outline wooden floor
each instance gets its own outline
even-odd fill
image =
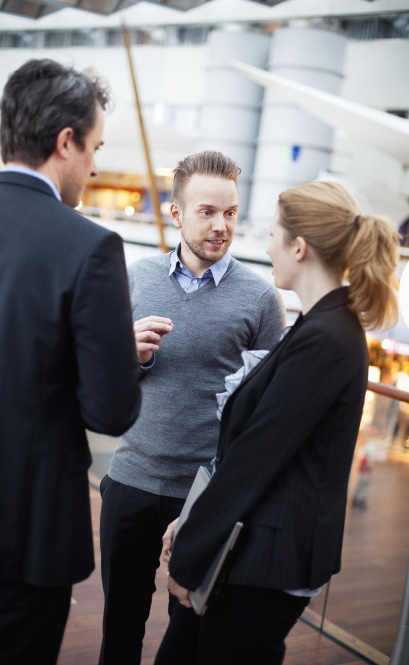
[[[387,458],[377,463],[373,472],[368,492],[368,503],[366,511],[351,507],[351,502],[347,512],[341,573],[332,577],[326,617],[331,621],[387,655],[391,655],[399,622],[403,590],[408,566],[409,546],[409,453],[392,452],[387,454]],[[318,610],[323,598],[319,596],[311,604],[312,608]]]
[[[362,665],[369,662],[387,665],[396,637],[408,560],[409,542],[409,452],[387,449],[378,441],[380,454],[374,468],[368,492],[367,510],[353,509],[351,500],[357,478],[359,446],[367,442],[367,436],[359,443],[351,475],[341,573],[333,577],[330,586],[323,634],[301,619],[287,638],[287,652],[284,665]],[[58,665],[97,665],[101,636],[101,623],[103,608],[103,597],[100,576],[99,526],[100,503],[99,480],[107,470],[115,441],[100,440],[91,444],[94,461],[90,471],[90,491],[93,521],[96,569],[89,579],[74,587],[73,600],[60,655]],[[156,591],[144,642],[142,665],[152,665],[157,649],[167,625],[166,569],[162,566],[158,570]],[[303,617],[315,622],[321,611],[325,595],[323,591],[311,604]],[[360,656],[352,650],[340,645],[347,634],[353,634]],[[359,650],[365,644],[370,645],[375,651]],[[333,632],[337,635],[338,641],[327,636]]]
[[[96,570],[87,580],[75,586],[73,590],[73,601],[61,650],[58,665],[97,665],[101,634],[101,620],[103,608],[103,597],[100,579],[99,534],[98,528],[100,505],[99,492],[91,487],[91,499],[94,529],[94,540],[96,559]],[[299,620],[287,640],[287,653],[284,665],[362,665],[368,661],[361,659]],[[154,597],[151,614],[147,627],[142,658],[142,665],[152,665],[159,644],[167,624],[167,605],[166,572],[161,565],[157,578],[157,591]]]

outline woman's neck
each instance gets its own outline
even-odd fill
[[[321,267],[315,266],[310,268],[308,275],[304,274],[299,283],[294,290],[295,290],[301,302],[302,308],[302,313],[306,314],[319,300],[332,291],[343,286],[341,276],[326,272]]]

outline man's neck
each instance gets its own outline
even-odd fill
[[[214,265],[215,261],[207,261],[203,260],[196,256],[191,252],[186,251],[181,247],[179,251],[179,258],[183,265],[197,278],[201,278],[206,271],[213,265]]]

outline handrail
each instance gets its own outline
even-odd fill
[[[409,403],[409,392],[407,391],[401,390],[387,384],[379,382],[368,381],[368,390],[375,393],[385,396],[390,397],[397,400],[402,401]]]
[[[409,566],[408,568],[402,602],[400,618],[397,635],[389,665],[405,665],[408,663],[409,649]]]

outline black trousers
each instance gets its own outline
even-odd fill
[[[292,596],[280,590],[270,590],[247,587],[224,585],[213,603],[202,617],[195,615],[193,609],[187,609],[177,603],[153,665],[223,665],[281,665],[284,659],[286,637],[309,602],[309,598]]]
[[[32,662],[37,662],[43,665],[56,665],[70,607],[72,587],[38,587],[23,583],[16,583],[0,582],[0,665],[25,665]]]
[[[149,616],[152,598],[155,588],[155,575],[160,563],[160,555],[162,548],[162,537],[169,523],[178,517],[184,504],[183,499],[158,496],[117,482],[105,476],[101,483],[102,502],[100,528],[101,560],[101,571],[105,600],[103,622],[103,639],[100,652],[99,665],[115,665],[129,663],[136,665],[140,663],[145,624]],[[175,599],[172,595],[169,604],[169,615],[175,604]]]

